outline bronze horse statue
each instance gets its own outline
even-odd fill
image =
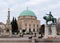
[[[49,20],[50,22],[51,20],[54,25],[56,22],[56,18],[53,17],[51,13],[51,11],[48,15],[47,13],[48,16],[44,16],[43,19],[46,20],[46,24],[48,24]]]

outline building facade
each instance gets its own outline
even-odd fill
[[[57,29],[57,34],[60,35],[60,18],[57,19],[57,25],[56,23]]]
[[[28,10],[23,10],[25,11],[21,12],[18,18],[18,24],[19,30],[22,29],[26,29],[27,31],[27,33],[30,29],[33,33],[33,31],[37,31],[40,27],[40,22],[41,21],[37,20],[37,18],[34,12],[31,11],[27,9]]]
[[[5,24],[1,22],[0,23],[0,36],[3,35],[4,35],[5,28]]]

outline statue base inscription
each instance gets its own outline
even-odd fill
[[[45,34],[44,38],[56,38],[57,34],[56,25],[54,24],[55,25],[52,24],[48,24],[50,25],[45,25]]]

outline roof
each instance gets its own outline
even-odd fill
[[[4,25],[4,23],[0,22],[0,25]]]
[[[25,11],[21,12],[19,16],[36,16],[34,12],[29,10],[23,10]]]

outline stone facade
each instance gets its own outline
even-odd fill
[[[45,25],[45,34],[44,38],[56,38],[57,34],[56,25],[54,25],[48,24],[50,25]]]
[[[40,20],[37,20],[37,18],[34,12],[31,11],[27,9],[28,10],[24,10],[20,15],[21,16],[19,16],[17,21],[19,30],[22,29],[26,29],[27,31],[28,33],[30,29],[33,33],[33,31],[37,31],[40,27]]]
[[[40,22],[41,21],[37,20],[37,17],[31,16],[19,16],[18,19],[18,24],[19,30],[22,29],[26,29],[28,32],[30,28],[32,32],[33,31],[35,30],[36,32],[40,27]]]
[[[4,35],[5,25],[4,23],[0,22],[0,36],[3,35]]]
[[[60,32],[60,18],[57,19],[57,25],[56,23],[57,29],[57,33],[59,36]]]

